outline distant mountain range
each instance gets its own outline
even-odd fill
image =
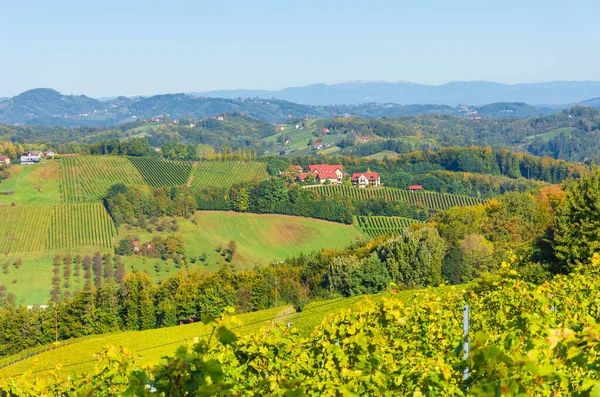
[[[374,93],[374,87],[391,87],[395,84],[408,87],[428,87],[406,83],[348,83],[333,86],[331,98],[344,96],[341,87],[347,87],[346,98],[350,104],[316,105],[301,104],[283,99],[252,97],[238,97],[232,91],[216,92],[210,95],[224,95],[228,92],[233,98],[219,98],[195,94],[171,94],[146,97],[119,97],[100,100],[81,95],[63,95],[52,89],[44,88],[34,89],[4,100],[0,100],[0,122],[10,124],[62,126],[108,126],[158,116],[167,115],[172,119],[191,118],[198,119],[230,112],[241,112],[266,121],[278,123],[305,117],[322,117],[329,118],[349,115],[367,117],[412,116],[426,114],[452,115],[475,118],[480,117],[502,118],[533,117],[556,112],[569,106],[533,106],[521,101],[493,101],[483,106],[436,104],[410,104],[378,101],[374,96],[363,97],[371,102],[356,99],[360,91],[352,88],[363,87],[362,94],[369,91]],[[585,106],[600,107],[600,83],[563,83],[564,103],[580,103]],[[470,103],[464,98],[478,96],[476,92],[460,92],[468,89],[455,82],[454,90],[450,90],[447,85],[433,88],[446,87],[446,99],[453,95],[457,103]],[[586,88],[578,95],[593,99],[575,101],[575,87],[579,84]],[[320,85],[314,85],[313,98],[319,97],[323,92]],[[304,87],[279,91],[288,93],[294,90],[308,94]],[[478,86],[490,84],[495,87],[496,83],[463,83]],[[594,85],[598,85],[598,92],[588,96]],[[258,92],[244,91],[245,95],[252,96]],[[398,95],[389,90],[387,97]],[[544,103],[552,102],[547,97]],[[536,97],[529,91],[529,97]],[[543,83],[549,85],[562,83]]]
[[[536,105],[555,106],[580,102],[591,98],[600,97],[600,82],[592,81],[556,81],[540,83],[529,83],[510,85],[499,83],[478,81],[454,82],[435,86],[404,82],[385,82],[356,81],[329,85],[319,84],[287,88],[276,91],[252,90],[225,90],[199,93],[206,96],[225,98],[248,97],[275,98],[303,104],[320,105],[352,104],[369,102],[386,103],[394,103],[403,105],[414,104],[440,104],[455,106],[462,104],[481,105],[499,102],[523,102]]]

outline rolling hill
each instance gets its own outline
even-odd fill
[[[338,100],[332,99],[332,103],[312,104],[306,101],[302,95],[298,97],[296,102],[271,96],[253,96],[249,93],[224,94],[227,98],[210,97],[191,94],[169,94],[146,97],[119,97],[102,101],[82,95],[64,95],[52,89],[39,88],[24,92],[14,97],[0,102],[0,122],[11,124],[57,126],[110,126],[158,116],[168,115],[170,119],[192,118],[197,119],[215,116],[224,113],[241,112],[269,122],[280,122],[307,117],[321,117],[330,118],[338,116],[351,115],[362,117],[414,116],[427,114],[464,115],[462,106],[452,107],[462,103],[491,103],[483,100],[476,101],[460,100],[451,101],[431,97],[424,101],[417,94],[413,98],[409,92],[406,100],[388,100],[386,95],[363,96],[359,97],[352,94],[352,90],[342,90]],[[506,117],[505,107],[519,108],[519,117],[528,117],[555,112],[557,108],[541,108],[518,103],[513,105],[504,104],[502,111],[491,111],[495,107],[485,110],[485,115],[491,117]],[[450,90],[458,95],[460,88]],[[336,98],[334,89],[331,98]],[[500,98],[520,98],[517,96]],[[591,97],[587,95],[578,100]],[[512,102],[508,99],[504,102]]]

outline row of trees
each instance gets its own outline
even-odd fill
[[[236,307],[240,313],[270,308],[277,304],[294,304],[300,308],[307,299],[378,292],[384,290],[390,281],[407,286],[434,285],[440,283],[444,243],[435,229],[425,228],[396,238],[359,244],[346,250],[322,252],[296,258],[282,264],[261,266],[250,271],[232,272],[231,267],[225,264],[219,272],[212,273],[201,270],[179,272],[156,285],[148,274],[136,272],[128,274],[121,279],[119,269],[119,259],[97,254],[92,257],[56,258],[54,265],[56,279],[51,304],[48,308],[30,310],[8,304],[0,310],[0,355],[8,355],[30,347],[52,342],[55,338],[56,326],[58,321],[58,336],[61,340],[88,335],[121,330],[139,330],[176,325],[191,318],[197,318],[204,314],[218,315],[228,306]],[[85,272],[86,287],[72,295],[60,292],[72,277],[71,266]],[[235,243],[231,242],[227,249],[232,256],[235,252]]]
[[[158,218],[165,216],[179,216],[188,217],[192,215],[197,208],[197,203],[193,193],[188,187],[172,187],[151,189],[153,188],[142,189],[138,187],[129,187],[122,184],[117,184],[110,187],[105,200],[106,206],[117,226],[126,223],[144,227],[151,227],[146,223],[151,222],[158,226],[159,222]]]

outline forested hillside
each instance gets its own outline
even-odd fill
[[[34,143],[60,146],[62,152],[79,152],[86,149],[77,144],[93,143],[109,139],[118,139],[122,140],[143,137],[153,146],[161,146],[165,143],[174,141],[192,145],[208,145],[219,153],[228,148],[235,150],[253,149],[259,153],[273,153],[294,156],[318,153],[340,153],[353,156],[366,156],[375,155],[383,151],[402,153],[421,150],[434,150],[450,146],[489,146],[496,149],[508,149],[570,161],[587,163],[597,160],[600,149],[600,109],[575,107],[559,113],[532,118],[518,118],[458,117],[450,115],[431,114],[407,117],[349,117],[317,120],[287,117],[276,126],[259,114],[243,111],[237,108],[223,109],[232,113],[219,113],[223,118],[173,115],[150,122],[134,121],[107,128],[91,127],[78,127],[74,128],[0,125],[0,140],[9,140],[16,143]],[[326,147],[314,150],[312,143],[324,140]],[[505,105],[499,104],[494,109],[506,109]]]

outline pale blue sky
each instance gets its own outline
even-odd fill
[[[552,0],[488,1],[434,0],[408,1],[246,0],[205,1],[79,0],[0,0],[0,96],[9,96],[35,87],[52,87],[64,93],[104,96],[199,91],[240,88],[274,89],[320,82],[331,83],[353,80],[409,81],[430,84],[439,84],[456,80],[485,80],[511,83],[556,80],[600,80],[600,23],[600,0],[556,1]]]

